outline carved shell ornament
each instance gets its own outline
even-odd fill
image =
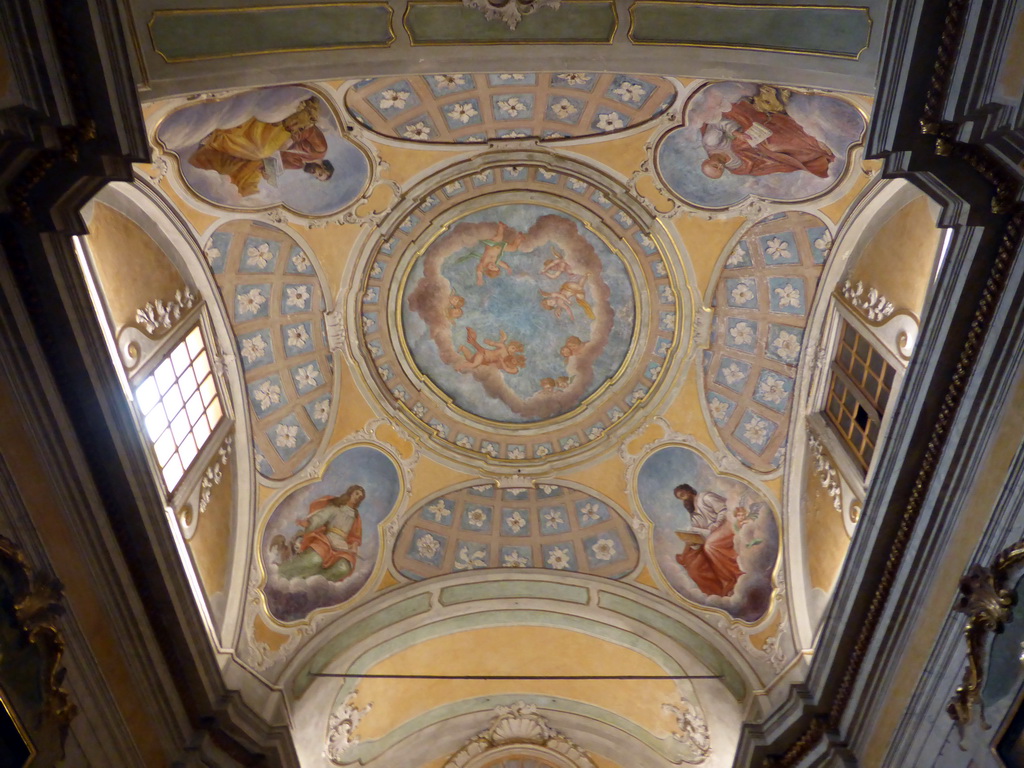
[[[476,9],[484,13],[487,20],[499,20],[506,24],[510,30],[515,30],[522,18],[541,8],[559,9],[560,0],[462,0],[465,6]]]

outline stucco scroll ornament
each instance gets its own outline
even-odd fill
[[[341,762],[344,752],[360,742],[354,733],[362,719],[372,708],[372,702],[361,708],[354,703],[358,692],[353,691],[343,700],[329,717],[326,744],[323,755],[334,762]]]
[[[176,290],[174,298],[166,302],[159,299],[149,303],[136,311],[136,321],[142,325],[146,332],[152,335],[160,329],[171,329],[180,318],[185,310],[189,309],[194,305],[196,298],[189,288]]]
[[[692,750],[697,759],[687,762],[702,762],[711,753],[711,741],[707,722],[697,707],[685,698],[681,696],[679,705],[668,703],[663,704],[663,709],[676,717],[677,729],[672,734],[674,739]]]
[[[863,282],[859,281],[854,285],[850,280],[846,280],[841,288],[842,295],[871,322],[881,322],[891,315],[895,308],[892,302],[882,295],[873,287],[868,288],[866,295]]]
[[[522,18],[541,8],[559,9],[560,0],[462,0],[465,6],[479,10],[484,13],[487,20],[499,20],[506,24],[510,30],[515,30]]]
[[[836,512],[842,514],[842,487],[838,473],[820,440],[813,434],[808,431],[808,442],[811,449],[811,456],[814,466],[815,473],[822,487],[832,500]]]
[[[990,568],[975,563],[960,580],[960,597],[953,610],[968,616],[964,631],[967,648],[968,664],[963,676],[963,680],[947,706],[947,712],[956,724],[962,741],[967,726],[973,722],[975,705],[977,706],[979,723],[983,730],[991,727],[985,720],[983,703],[981,695],[985,671],[987,635],[1001,632],[1005,623],[1010,617],[1016,595],[1006,586],[1009,573],[1024,562],[1024,539],[1000,552]]]
[[[538,712],[536,705],[520,701],[508,706],[499,706],[494,709],[496,715],[489,728],[476,736],[446,762],[444,768],[473,768],[486,762],[486,753],[513,745],[520,745],[536,750],[538,755],[544,752],[557,754],[577,768],[596,768],[590,758],[579,746],[550,726],[545,717]]]
[[[219,485],[223,478],[223,472],[222,467],[227,465],[233,450],[233,439],[229,434],[218,449],[216,454],[204,472],[198,491],[198,499],[197,504],[198,512],[194,513],[190,504],[183,507],[178,516],[183,535],[186,540],[191,539],[198,527],[200,518],[206,511],[211,501],[214,488]]]
[[[256,637],[257,622],[262,620],[255,616],[263,610],[263,596],[261,588],[263,581],[263,575],[258,565],[253,564],[247,586],[247,596],[248,608],[243,622],[245,626],[245,641],[241,646],[238,654],[242,661],[257,672],[263,672],[278,664],[283,663],[304,640],[314,635],[321,625],[324,618],[322,614],[317,616],[307,624],[291,628],[287,640],[276,649],[271,649],[269,644]]]

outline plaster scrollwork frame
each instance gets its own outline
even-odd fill
[[[503,756],[527,757],[535,756],[560,768],[597,768],[589,756],[575,743],[550,725],[547,719],[539,713],[536,705],[521,701],[508,706],[495,707],[495,716],[489,728],[470,741],[444,764],[444,768],[485,768],[492,765]]]
[[[372,710],[373,706],[372,702],[367,703],[364,707],[360,707],[355,703],[359,693],[353,691],[346,696],[329,716],[324,756],[333,762],[338,763],[342,762],[344,753],[352,746],[358,744],[359,740],[355,733],[364,716]]]
[[[505,24],[509,29],[514,31],[523,17],[531,14],[540,9],[545,8],[556,10],[560,7],[560,0],[463,0],[464,6],[484,12],[487,21],[499,21]]]
[[[789,621],[789,610],[784,578],[785,540],[783,521],[778,517],[779,500],[757,476],[726,449],[714,453],[690,435],[680,433],[672,428],[663,417],[655,417],[649,424],[660,428],[663,435],[646,443],[635,452],[628,448],[631,442],[628,438],[620,448],[619,455],[626,466],[625,484],[635,508],[634,517],[649,529],[654,525],[644,514],[636,490],[640,469],[646,460],[662,447],[678,446],[690,449],[703,458],[715,473],[741,481],[760,494],[767,501],[778,526],[780,550],[772,575],[773,593],[768,609],[762,617],[752,624],[731,617],[721,609],[692,602],[681,595],[669,585],[657,566],[650,541],[645,557],[659,577],[664,591],[697,610],[713,617],[719,632],[748,657],[776,673],[788,663],[790,655],[784,649],[785,628]],[[777,614],[782,616],[770,650],[753,646],[749,636],[769,622]]]
[[[784,211],[811,211],[830,205],[847,195],[861,174],[871,177],[876,174],[876,169],[863,167],[867,127],[861,137],[847,148],[847,165],[832,187],[809,197],[792,200],[775,200],[749,192],[743,199],[723,207],[703,207],[685,200],[677,193],[671,191],[658,169],[658,158],[660,147],[673,128],[685,127],[687,110],[691,101],[703,88],[722,82],[753,82],[720,77],[714,79],[700,80],[680,90],[677,100],[670,111],[677,114],[677,124],[657,133],[645,147],[647,159],[642,169],[656,181],[655,186],[674,205],[665,216],[675,217],[683,213],[695,214],[708,220],[718,220],[742,216],[754,221],[772,213]],[[872,108],[863,98],[847,93],[840,97],[833,92],[812,88],[798,90],[802,94],[840,99],[854,108],[864,117],[865,127]],[[636,191],[634,182],[630,187]]]
[[[383,214],[372,213],[362,215],[355,212],[370,201],[381,186],[396,192],[394,182],[382,177],[387,164],[372,143],[356,139],[356,125],[340,105],[331,89],[307,83],[292,83],[297,87],[303,88],[321,98],[328,106],[338,126],[340,140],[351,142],[364,156],[367,162],[367,178],[360,194],[338,210],[324,214],[305,214],[291,209],[284,202],[257,208],[241,208],[217,204],[203,198],[186,182],[180,170],[181,160],[173,149],[164,146],[157,136],[161,123],[175,111],[205,101],[215,101],[233,97],[257,89],[243,88],[168,99],[147,121],[148,133],[153,166],[156,172],[148,178],[155,185],[168,184],[175,194],[197,211],[219,217],[232,213],[255,219],[262,219],[280,225],[295,223],[310,229],[323,228],[333,223],[342,224],[376,225]]]

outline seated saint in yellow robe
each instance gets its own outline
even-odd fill
[[[316,100],[306,99],[296,112],[279,122],[265,122],[254,117],[235,127],[214,130],[203,140],[202,144],[188,161],[196,168],[215,171],[228,177],[243,197],[256,194],[265,171],[264,160],[280,152],[284,169],[302,169],[311,164],[307,170],[326,182],[334,168],[322,161],[327,149],[326,138],[315,124],[319,111]]]

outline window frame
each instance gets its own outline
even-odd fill
[[[873,326],[845,302],[837,289],[830,297],[828,320],[818,351],[816,379],[813,383],[810,412],[807,417],[807,428],[823,445],[835,463],[837,469],[857,497],[863,498],[874,471],[879,450],[886,439],[892,417],[893,405],[897,399],[906,369],[907,362],[885,343],[883,336],[876,331],[887,323]],[[836,361],[840,346],[844,322],[852,328],[894,371],[885,411],[880,413],[877,408]],[[865,467],[855,455],[854,450],[827,413],[833,378],[837,374],[841,375],[845,384],[870,414],[879,416],[878,432],[871,459]]]
[[[147,359],[131,371],[124,370],[126,392],[140,438],[145,445],[147,460],[168,505],[175,509],[183,509],[199,484],[206,467],[211,463],[228,435],[232,433],[234,420],[229,401],[224,394],[226,389],[218,367],[216,346],[209,342],[213,334],[205,302],[198,300],[195,306],[182,316],[166,334],[152,340],[154,345],[148,352]],[[142,384],[197,327],[200,333],[221,407],[221,417],[180,477],[172,489],[168,486],[156,453],[155,442],[149,434],[135,393]]]

